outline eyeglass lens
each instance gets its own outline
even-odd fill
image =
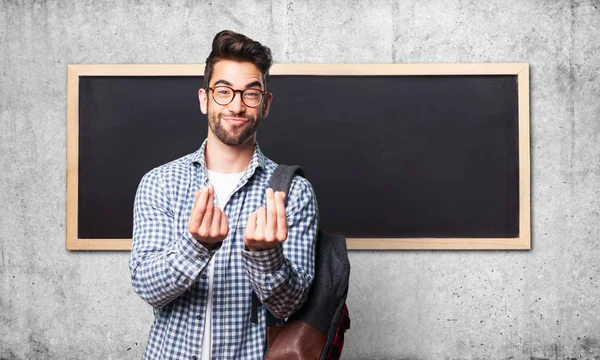
[[[234,98],[236,91],[229,87],[223,86],[216,86],[213,91],[213,97],[216,102],[221,105],[226,105],[232,102]],[[249,107],[253,107],[257,106],[261,103],[262,99],[262,91],[257,89],[248,89],[241,91],[242,102]]]

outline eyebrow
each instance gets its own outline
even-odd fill
[[[262,84],[261,82],[257,80],[247,84],[245,87],[246,89],[256,87],[260,87],[262,90]],[[229,81],[222,79],[218,80],[212,85],[215,86],[219,85],[219,84],[228,86],[233,87],[233,86]]]
[[[221,80],[223,79],[217,81],[212,85],[215,86],[220,84],[224,85],[231,86],[233,85],[229,82],[225,80]]]
[[[256,81],[252,82],[246,85],[246,88],[259,87],[262,89],[262,83],[259,81]]]

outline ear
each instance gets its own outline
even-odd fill
[[[207,111],[208,95],[205,90],[206,89],[202,88],[198,90],[198,95],[200,106],[201,111],[203,114],[207,114]]]
[[[263,112],[262,117],[265,118],[266,118],[269,112],[270,107],[272,102],[273,97],[272,93],[268,93],[266,96],[263,107],[262,112]]]

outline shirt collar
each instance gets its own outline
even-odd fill
[[[266,169],[266,162],[265,157],[261,151],[257,142],[256,141],[254,152],[247,169],[245,173],[253,174],[256,168]],[[199,164],[201,168],[206,169],[205,154],[207,139],[205,139],[201,147],[195,152],[191,154],[190,161],[191,164]]]

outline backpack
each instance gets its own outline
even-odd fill
[[[345,331],[350,328],[350,320],[346,303],[349,281],[350,265],[348,257],[345,237],[341,235],[328,235],[319,229],[317,234],[314,279],[306,303],[286,321],[284,325],[277,326],[275,317],[267,310],[267,344],[265,360],[291,359],[339,360],[343,348]],[[298,166],[279,165],[274,172],[268,185],[275,191],[283,191],[287,194],[295,174],[304,177],[304,171]],[[257,295],[253,292],[252,305],[252,320],[257,323],[258,306],[260,302]]]

